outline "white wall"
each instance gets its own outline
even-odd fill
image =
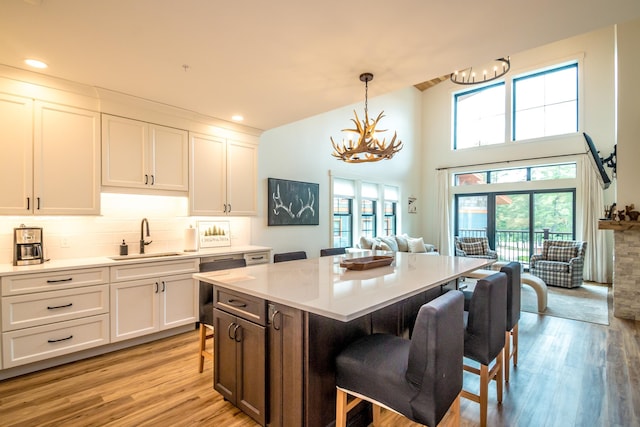
[[[612,151],[615,143],[614,38],[614,27],[609,27],[594,32],[564,40],[524,52],[511,54],[511,77],[570,59],[582,58],[581,75],[584,90],[580,94],[582,110],[578,134],[555,137],[529,142],[500,144],[457,151],[452,151],[452,94],[464,88],[447,81],[425,91],[423,95],[423,165],[424,173],[422,195],[423,200],[435,200],[437,192],[435,181],[436,169],[445,167],[452,168],[459,166],[487,163],[514,162],[520,160],[548,156],[559,156],[586,151],[582,130],[587,132],[593,139],[603,158]],[[437,227],[430,224],[439,224],[439,214],[435,208],[435,203],[430,203],[425,211],[425,227],[422,231],[427,241],[437,242]],[[614,199],[614,184],[605,193],[605,203],[611,203]],[[579,220],[576,230],[581,230]],[[578,199],[581,191],[578,185]]]
[[[640,97],[640,86],[638,82],[640,66],[640,53],[638,49],[640,42],[640,20],[618,25],[619,96],[618,103],[618,153],[618,205],[620,209],[634,202],[636,210],[640,210],[640,168],[638,164],[640,157],[640,110],[638,106]]]
[[[386,138],[390,141],[394,130],[404,145],[403,149],[391,159],[373,163],[347,164],[332,157],[331,137],[337,142],[342,140],[342,129],[352,127],[353,109],[357,111],[359,117],[363,116],[364,102],[322,114],[265,132],[260,138],[258,175],[259,181],[258,203],[260,215],[252,220],[252,244],[272,246],[274,253],[305,249],[309,257],[318,256],[321,248],[330,247],[330,175],[353,178],[399,186],[401,190],[400,215],[401,224],[398,231],[416,235],[420,232],[420,215],[408,215],[407,210],[407,197],[411,195],[418,197],[418,210],[422,202],[419,198],[421,165],[420,160],[421,147],[420,140],[420,92],[412,87],[381,96],[371,97],[375,92],[375,78],[369,87],[369,116],[374,117],[384,109],[385,116],[378,125],[378,129],[389,129]],[[269,177],[308,182],[319,183],[319,207],[320,217],[318,226],[267,226],[267,181]]]

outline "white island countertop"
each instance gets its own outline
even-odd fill
[[[487,265],[490,260],[484,259],[396,252],[394,263],[388,266],[359,271],[339,267],[340,262],[351,255],[332,256],[277,263],[257,265],[228,270],[194,274],[193,278],[224,288],[236,291],[333,319],[346,322],[417,294],[428,289],[447,283],[467,273]]]

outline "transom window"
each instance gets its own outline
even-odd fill
[[[505,142],[505,83],[497,84],[461,93],[455,95],[455,106],[454,149],[460,149],[500,143]]]
[[[477,185],[482,184],[508,183],[563,179],[575,179],[577,174],[576,163],[562,163],[564,164],[533,166],[518,168],[488,170],[469,173],[455,174],[455,186]]]

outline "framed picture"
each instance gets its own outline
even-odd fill
[[[319,184],[278,179],[274,178],[268,178],[268,226],[295,225],[319,225],[319,211],[318,207],[319,193]]]
[[[409,197],[408,200],[408,213],[413,214],[417,213],[417,209],[416,200],[418,200],[414,197]]]
[[[226,246],[230,246],[230,226],[228,221],[198,221],[199,247],[202,248],[206,248]]]

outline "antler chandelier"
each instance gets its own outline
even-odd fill
[[[403,148],[401,140],[396,142],[397,136],[396,132],[387,146],[386,139],[381,142],[375,137],[377,133],[385,132],[388,130],[376,130],[377,123],[384,117],[383,111],[379,114],[375,120],[370,120],[368,116],[368,82],[373,79],[373,74],[369,73],[364,73],[360,75],[360,80],[365,83],[365,116],[362,123],[354,109],[355,119],[351,119],[357,128],[353,129],[342,129],[343,132],[348,132],[357,134],[357,138],[356,142],[351,136],[348,140],[343,139],[342,143],[339,145],[335,143],[332,137],[330,138],[334,149],[332,155],[338,159],[348,163],[376,162],[385,159],[390,159]]]
[[[462,70],[456,71],[450,74],[450,80],[454,83],[462,85],[470,85],[488,82],[503,77],[510,69],[510,57],[506,57],[495,59],[492,64],[489,64],[490,69],[484,68],[480,76],[472,67]]]

